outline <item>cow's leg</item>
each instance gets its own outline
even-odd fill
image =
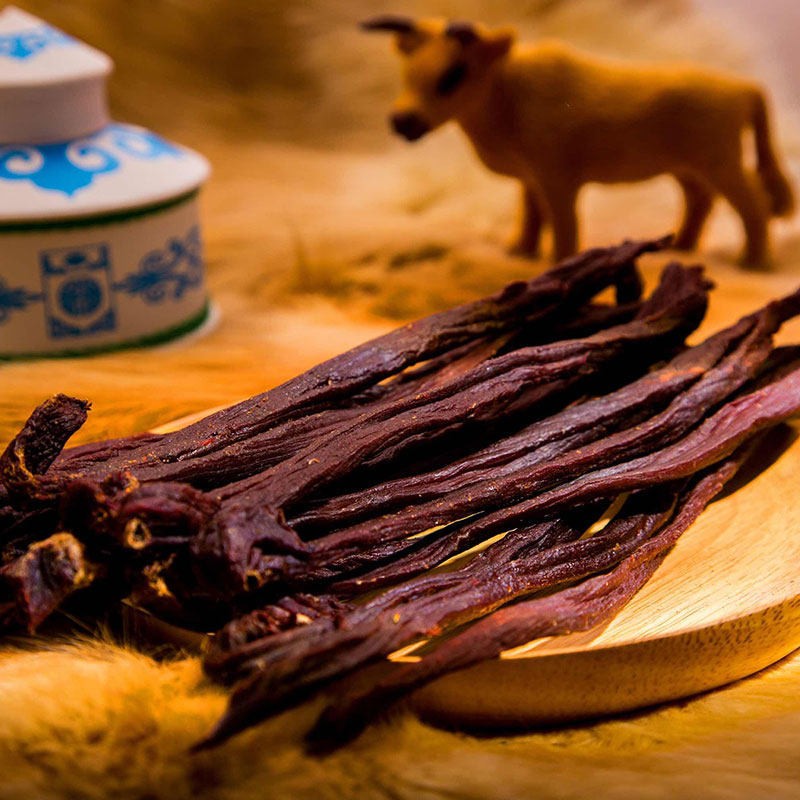
[[[690,250],[696,247],[704,225],[710,213],[714,199],[714,192],[701,180],[695,177],[675,175],[682,189],[685,203],[684,216],[674,242],[674,248],[682,250]]]
[[[511,244],[508,249],[510,254],[533,258],[538,255],[542,225],[544,221],[544,212],[540,201],[536,193],[529,186],[522,184],[520,229],[518,234]]]
[[[746,242],[742,260],[745,265],[753,267],[765,267],[768,261],[768,234],[769,206],[768,199],[756,175],[739,168],[717,178],[716,185],[721,194],[725,197],[741,218],[745,230]]]
[[[552,225],[554,240],[554,259],[558,261],[576,253],[578,240],[578,226],[576,206],[577,201],[578,187],[573,187],[563,183],[557,184],[553,184],[545,189]]]

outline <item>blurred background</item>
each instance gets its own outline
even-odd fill
[[[504,250],[515,228],[518,188],[514,181],[493,175],[477,162],[461,132],[448,125],[411,146],[390,135],[385,117],[400,83],[398,62],[388,37],[359,32],[358,20],[383,11],[516,25],[522,39],[559,36],[589,51],[628,59],[693,61],[758,78],[769,88],[777,140],[797,186],[800,162],[800,65],[793,38],[800,27],[800,4],[793,0],[504,0],[398,0],[397,4],[350,0],[18,0],[17,5],[110,54],[117,66],[109,84],[114,118],[140,124],[205,153],[215,170],[202,198],[210,288],[221,317],[213,332],[158,352],[164,379],[154,374],[149,352],[93,358],[55,368],[48,364],[6,367],[20,391],[0,399],[9,427],[26,416],[34,400],[50,388],[129,405],[122,433],[250,395],[338,351],[405,320],[497,289],[510,279],[529,277],[546,269],[548,262],[510,258]],[[579,198],[583,245],[609,244],[627,237],[660,236],[676,227],[681,208],[678,190],[670,178],[660,178],[638,185],[586,188]],[[742,240],[738,219],[719,202],[697,255],[734,293],[743,273],[736,264]],[[764,294],[775,295],[800,271],[800,227],[792,220],[773,222],[774,266],[763,278]],[[109,434],[103,403],[98,403],[83,439]],[[176,386],[171,369],[204,376]],[[115,387],[120,380],[129,388],[122,399]],[[164,403],[154,403],[163,385]]]
[[[382,112],[398,83],[395,60],[385,38],[364,36],[355,26],[359,20],[384,10],[418,16],[443,16],[517,26],[523,39],[555,35],[595,52],[635,59],[689,59],[762,77],[784,101],[800,90],[800,64],[794,50],[800,23],[800,5],[794,0],[606,0],[416,0],[377,4],[366,0],[56,0],[22,0],[17,4],[110,53],[118,66],[111,93],[116,115],[171,132],[192,131],[201,125],[220,134],[295,141],[319,146],[376,147],[386,143]]]

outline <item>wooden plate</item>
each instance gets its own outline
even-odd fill
[[[416,693],[412,704],[428,720],[474,729],[527,727],[556,724],[626,712],[701,693],[753,674],[800,648],[800,505],[795,494],[800,466],[800,444],[794,429],[784,425],[771,435],[741,484],[709,506],[671,552],[652,579],[608,626],[587,633],[534,641],[489,661],[441,678]],[[132,618],[136,628],[160,642],[171,640],[184,647],[199,644],[199,636],[134,613]],[[158,432],[172,431],[201,417],[197,415],[158,428]],[[399,651],[389,658],[397,662],[416,656]]]

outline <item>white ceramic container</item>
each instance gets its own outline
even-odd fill
[[[0,317],[0,358],[74,354],[159,342],[191,330],[205,321],[208,312],[197,195],[210,170],[207,161],[196,153],[168,141],[143,128],[110,121],[106,108],[105,82],[112,64],[105,55],[13,7],[0,12]]]

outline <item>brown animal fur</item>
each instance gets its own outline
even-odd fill
[[[664,173],[673,175],[683,190],[686,210],[675,243],[681,249],[695,248],[716,194],[723,196],[740,216],[746,233],[745,264],[762,267],[768,259],[768,223],[770,216],[788,216],[793,210],[793,196],[771,141],[764,91],[753,82],[693,66],[632,64],[590,57],[557,40],[516,46],[514,31],[433,20],[414,21],[400,17],[382,16],[363,22],[365,29],[393,31],[403,62],[404,88],[395,103],[391,121],[397,133],[414,141],[451,119],[460,124],[482,162],[493,171],[522,181],[522,228],[512,250],[529,255],[537,254],[543,222],[548,219],[554,231],[556,259],[572,254],[578,246],[577,196],[582,186],[590,182],[611,183],[641,181]],[[754,133],[757,162],[756,175],[744,167],[742,137],[748,129]]]

